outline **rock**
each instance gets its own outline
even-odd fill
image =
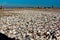
[[[35,11],[34,12],[30,10],[30,15],[27,9],[27,12],[26,10],[17,15],[8,16],[2,17],[0,19],[0,32],[3,33],[12,38],[15,37],[16,39],[23,40],[26,38],[26,40],[34,40],[34,33],[36,37],[36,40],[40,40],[41,39],[42,40],[43,38],[43,33],[47,31],[48,30],[53,30],[58,29],[57,25],[58,26],[60,27],[59,23],[60,17],[60,13],[53,13],[53,14],[50,12],[45,12],[41,11],[43,12],[39,11],[41,12],[37,11],[39,12]],[[59,31],[58,34],[60,33]],[[25,14],[25,12],[26,12],[26,13]],[[58,17],[58,15],[59,15],[59,16]],[[55,24],[54,25],[54,23],[55,23]],[[38,32],[37,33],[37,31],[38,31]],[[56,32],[57,32],[57,31],[56,30]],[[40,35],[40,33],[41,33],[41,34]],[[45,40],[45,39],[44,38],[44,40]]]

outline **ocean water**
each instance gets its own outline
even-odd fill
[[[13,7],[11,6],[20,7],[39,7],[37,6],[42,7],[51,7],[53,5],[55,7],[60,7],[60,0],[0,0],[0,7],[1,5],[4,6],[8,6]]]

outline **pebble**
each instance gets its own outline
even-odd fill
[[[0,20],[1,23],[0,23],[0,31],[1,33],[6,34],[7,36],[9,36],[9,37],[14,37],[18,39],[22,40],[23,38],[25,38],[26,35],[29,35],[29,38],[31,38],[29,40],[31,39],[31,40],[34,40],[34,38],[32,38],[34,36],[34,34],[36,34],[36,40],[40,40],[40,37],[37,35],[37,31],[38,31],[38,33],[41,33],[42,36],[42,33],[43,33],[49,29],[50,31],[51,29],[56,29],[57,28],[57,25],[58,23],[57,24],[54,24],[54,23],[59,22],[60,19],[60,13],[53,13],[53,16],[52,13],[48,14],[47,13],[46,14],[43,12],[41,14],[39,11],[38,13],[35,13],[35,12],[33,13],[33,12],[31,14],[28,14],[28,13],[25,14],[25,13],[21,13],[21,15],[20,14],[14,16],[13,14],[12,16],[5,16],[5,17],[1,17]],[[41,36],[42,39],[41,40],[44,38]],[[59,15],[58,17],[57,15]],[[9,28],[9,30],[7,30]],[[54,25],[54,26],[51,26]],[[59,27],[60,27],[60,24]],[[58,33],[59,34],[60,32]],[[54,16],[54,15],[56,15]],[[35,14],[34,13],[35,13]],[[50,28],[50,29],[49,28]],[[7,35],[8,34],[8,35]],[[32,36],[32,37],[31,37]],[[28,40],[28,39],[27,40]]]

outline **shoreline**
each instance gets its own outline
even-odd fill
[[[31,12],[35,12],[33,13],[38,12],[42,12],[40,11],[49,13],[51,12],[54,13],[60,13],[60,9],[55,9],[57,8],[53,9],[54,8],[48,9],[44,9],[40,8],[42,9],[34,8],[21,8],[17,9],[19,8],[15,8],[11,9],[13,8],[9,9],[10,8],[7,9],[3,8],[5,9],[0,9],[0,17],[6,16],[19,14],[20,13],[24,13],[25,10],[25,13],[29,12],[27,13]]]

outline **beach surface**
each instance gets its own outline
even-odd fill
[[[56,33],[57,39],[60,40],[60,36],[58,37],[57,35],[60,35],[60,31],[59,27],[60,29],[60,9],[30,9],[26,8],[28,9],[3,9],[5,10],[1,9],[3,10],[0,9],[0,32],[8,36],[9,37],[14,38],[15,36],[16,39],[23,40],[28,40],[28,39],[35,40],[43,40],[41,39],[45,40],[47,38],[44,39],[42,35],[43,35],[43,33],[47,31],[48,30],[52,30],[53,31],[57,29],[59,29],[59,30],[55,31]],[[25,37],[28,35],[29,35],[28,38]],[[39,35],[40,35],[41,33],[41,38]],[[37,32],[38,33],[40,34],[38,35]]]

